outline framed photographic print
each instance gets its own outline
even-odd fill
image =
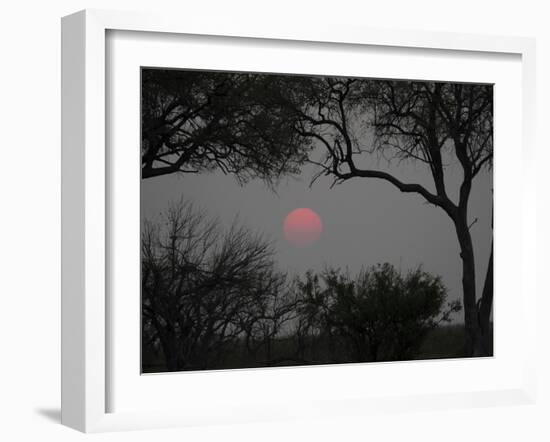
[[[361,414],[369,412],[529,403],[535,395],[533,321],[527,320],[536,310],[536,286],[528,274],[534,259],[534,214],[532,125],[534,88],[534,43],[528,39],[330,27],[331,31],[310,25],[297,29],[202,20],[183,25],[169,17],[87,10],[63,19],[63,237],[62,422],[83,431]],[[509,178],[520,169],[522,185]]]

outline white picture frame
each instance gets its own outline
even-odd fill
[[[108,117],[106,67],[108,62],[107,33],[136,31],[185,36],[215,36],[221,38],[260,39],[287,43],[337,44],[341,47],[374,46],[380,48],[424,49],[445,52],[467,52],[483,58],[485,54],[507,54],[519,57],[521,65],[521,157],[523,184],[521,192],[521,226],[520,231],[521,275],[527,275],[530,268],[535,268],[535,189],[533,168],[535,159],[534,132],[535,84],[535,44],[533,39],[408,31],[391,31],[333,25],[324,27],[313,24],[283,27],[267,22],[214,21],[209,17],[195,17],[192,22],[181,24],[177,17],[94,10],[86,10],[63,18],[62,25],[62,385],[62,424],[86,432],[192,425],[222,422],[243,422],[297,417],[364,414],[381,410],[389,412],[408,410],[532,403],[536,396],[535,364],[535,339],[527,339],[520,361],[521,375],[502,388],[477,388],[458,392],[431,391],[427,394],[396,394],[350,397],[338,393],[303,404],[292,404],[254,407],[252,401],[237,403],[231,413],[225,412],[231,404],[220,405],[219,410],[198,409],[192,414],[186,409],[110,411],[109,395],[113,386],[109,375],[113,358],[109,336],[111,317],[108,295],[109,279],[109,255],[111,198],[109,184],[106,122]],[[523,316],[520,324],[524,338],[534,337],[536,324],[524,317],[536,317],[537,292],[534,278],[523,277],[517,281],[521,286]],[[271,370],[255,376],[262,382],[276,374]],[[216,375],[221,383],[226,373],[211,373],[210,381]],[[379,370],[390,370],[389,366],[379,365]],[[495,262],[500,258],[497,245]],[[456,365],[455,370],[462,370],[465,366]],[[338,366],[331,371],[347,369]]]

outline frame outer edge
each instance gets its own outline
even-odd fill
[[[86,375],[85,358],[85,293],[84,288],[85,278],[84,246],[85,223],[84,201],[85,103],[85,14],[80,12],[62,19],[61,39],[62,43],[62,91],[61,95],[62,107],[62,155],[61,201],[62,221],[61,244],[61,299],[62,317],[61,336],[61,423],[84,432],[85,425],[85,379]]]
[[[524,256],[537,256],[538,248],[537,241],[532,239],[527,232],[537,232],[538,224],[538,207],[537,202],[541,200],[537,195],[537,160],[540,156],[538,141],[536,109],[537,105],[537,42],[535,38],[531,38],[524,41],[522,53],[523,96],[522,124],[523,177],[527,177],[528,182],[522,182],[523,192],[523,204],[522,208],[523,216],[523,237],[527,239],[524,243],[523,248]],[[530,320],[525,320],[525,325],[527,329],[528,343],[525,344],[527,357],[525,369],[524,391],[533,404],[539,400],[538,387],[538,379],[540,375],[538,369],[540,356],[537,351],[537,339],[541,336],[538,326],[543,321],[541,309],[536,307],[536,315]],[[523,309],[528,309],[529,305],[541,306],[541,301],[537,298],[543,295],[540,289],[540,281],[536,272],[525,264],[526,260],[522,258],[522,276],[525,280],[523,287],[525,300]],[[532,274],[532,278],[525,277]]]
[[[62,222],[62,344],[62,379],[61,418],[62,424],[84,432],[97,431],[105,415],[106,379],[105,250],[105,29],[101,21],[87,11],[81,11],[62,19]]]
[[[85,82],[83,86],[85,93],[84,122],[85,126],[84,167],[84,197],[85,229],[84,243],[85,275],[84,286],[85,324],[85,422],[84,431],[89,432],[97,431],[106,413],[106,329],[106,220],[105,216],[106,194],[106,152],[105,123],[106,113],[105,98],[105,26],[101,19],[86,9],[85,13]]]

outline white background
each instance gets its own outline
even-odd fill
[[[226,426],[85,436],[59,425],[60,289],[60,31],[59,17],[85,7],[167,11],[180,14],[184,22],[198,12],[231,16],[268,17],[284,26],[286,20],[311,20],[383,27],[534,36],[538,38],[539,197],[540,201],[538,271],[543,282],[549,234],[544,229],[550,214],[544,203],[549,185],[545,182],[550,156],[544,149],[546,142],[545,129],[550,120],[550,113],[544,101],[550,98],[546,79],[550,79],[550,14],[542,8],[545,2],[526,0],[506,6],[505,2],[472,0],[455,1],[429,0],[372,2],[360,1],[279,1],[269,3],[257,1],[217,1],[191,2],[100,0],[43,2],[24,0],[4,6],[0,19],[2,68],[0,72],[0,126],[3,167],[0,176],[1,195],[0,290],[3,302],[0,307],[0,438],[4,440],[81,440],[88,436],[98,440],[148,440],[155,438],[202,440],[370,440],[483,440],[549,440],[547,421],[550,411],[550,346],[545,338],[550,336],[550,326],[540,320],[540,397],[537,406],[531,406],[379,415],[363,418]],[[544,313],[550,304],[541,292],[540,307]]]

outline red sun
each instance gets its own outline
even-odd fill
[[[287,240],[294,245],[300,247],[308,246],[317,241],[320,236],[322,229],[322,224],[320,218],[316,212],[308,208],[297,208],[289,213],[285,218],[284,223],[284,233]]]

